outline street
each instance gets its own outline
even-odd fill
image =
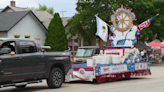
[[[46,80],[42,80],[44,81],[42,83],[34,84],[30,84],[26,86],[26,88],[19,89],[14,87],[10,87],[2,88],[1,87],[0,92],[164,92],[164,70],[164,66],[151,66],[151,69],[152,75],[148,76],[141,76],[130,78],[132,79],[120,80],[111,82],[107,82],[99,84],[88,82],[79,82],[63,83],[62,87],[57,89],[49,89],[47,85]]]

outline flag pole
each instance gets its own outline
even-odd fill
[[[96,15],[94,16],[97,17],[105,23],[110,27],[110,25],[108,24]]]

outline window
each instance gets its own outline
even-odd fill
[[[23,35],[26,37],[24,38],[30,38],[31,35],[27,33],[28,34]]]
[[[92,55],[93,49],[91,48],[80,48],[82,49],[78,49],[78,53],[76,53],[76,57],[87,57]]]
[[[106,46],[106,42],[103,42],[103,46]]]
[[[25,36],[25,38],[30,38],[30,36]]]
[[[15,33],[14,36],[14,38],[20,38],[20,34],[19,33]]]
[[[10,48],[11,53],[12,52],[15,52],[15,55],[17,53],[16,46],[15,42],[14,41],[11,41],[3,43],[0,47],[0,49],[3,48]],[[8,55],[10,53],[9,51]],[[6,53],[5,55],[7,55]],[[2,55],[3,55],[3,54],[2,53]]]
[[[21,36],[14,36],[14,38],[19,38]]]
[[[40,45],[41,38],[38,36],[34,37],[35,41],[36,39],[37,41]]]
[[[22,53],[30,53],[37,52],[37,50],[34,42],[26,41],[20,41],[20,44]]]
[[[81,40],[79,39],[71,39],[73,40],[68,40],[68,46],[67,44],[68,47],[66,48],[70,48],[70,50],[73,56],[75,56],[77,50],[80,45],[81,47]]]
[[[71,50],[69,51],[77,51],[78,47],[79,47],[80,39],[71,39],[73,40],[68,40],[68,48],[69,46]]]
[[[99,42],[100,42],[99,38],[96,38],[96,46],[99,46]]]
[[[76,39],[74,41],[74,51],[77,51],[79,44],[78,45],[79,41],[80,40]]]
[[[70,51],[74,50],[72,48],[74,47],[72,46],[73,44],[73,40],[68,40],[68,47],[70,47]]]

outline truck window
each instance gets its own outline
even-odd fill
[[[93,49],[91,48],[82,48],[78,49],[78,50],[76,54],[76,57],[87,57],[92,55],[93,51]]]
[[[20,41],[20,45],[22,53],[30,53],[37,52],[37,49],[34,42],[28,41]]]
[[[10,42],[6,42],[1,45],[0,48],[10,48],[13,53],[14,51],[15,55],[17,52],[15,45],[16,45],[14,41],[8,41]],[[7,55],[6,53],[5,55]],[[3,54],[2,53],[2,55],[3,55]]]

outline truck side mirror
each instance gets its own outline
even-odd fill
[[[11,53],[11,49],[9,48],[0,48],[0,54],[6,54]]]

